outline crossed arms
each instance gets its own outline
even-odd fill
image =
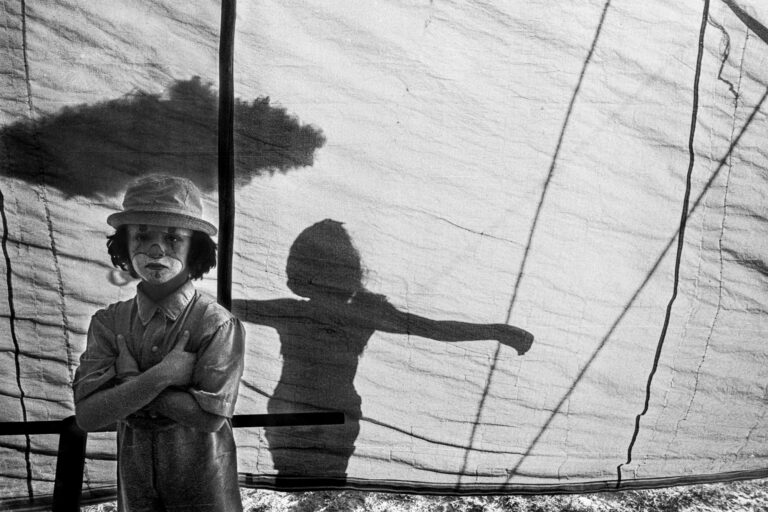
[[[184,351],[189,340],[189,332],[185,331],[176,346],[156,365],[142,372],[128,350],[123,335],[117,335],[118,354],[114,364],[118,385],[97,391],[76,402],[76,417],[78,425],[84,430],[91,431],[101,429],[118,421],[143,408],[190,427],[209,432],[215,432],[221,427],[226,418],[203,410],[193,395],[181,388],[190,385],[197,358],[197,354]]]

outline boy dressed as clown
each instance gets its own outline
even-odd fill
[[[198,188],[188,179],[154,174],[137,180],[126,191],[122,210],[106,220],[116,230],[106,243],[113,263],[140,280],[134,298],[107,306],[92,317],[87,340],[73,384],[77,423],[86,431],[99,430],[116,423],[118,434],[118,506],[122,511],[242,511],[237,478],[236,452],[231,422],[243,368],[244,332],[241,322],[207,295],[197,291],[192,283],[216,265],[215,227],[202,218],[202,199]]]

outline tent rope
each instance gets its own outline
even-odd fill
[[[5,199],[1,189],[0,191],[0,217],[2,221],[3,231],[2,241],[1,245],[6,267],[6,282],[8,302],[10,331],[11,337],[14,347],[14,359],[16,375],[16,382],[18,390],[23,422],[27,423],[27,413],[25,400],[26,394],[22,385],[20,363],[20,348],[15,326],[16,320],[12,274],[12,265],[7,246],[8,236],[8,225],[5,207]],[[26,469],[27,491],[30,502],[34,501],[34,494],[32,484],[32,472],[30,456],[31,450],[31,440],[29,434],[25,434],[25,450],[24,450]]]
[[[702,66],[705,33],[709,14],[709,0],[705,0],[699,35],[697,59],[694,77],[692,111],[688,146],[689,158],[680,224],[678,232],[676,257],[674,269],[673,288],[672,295],[667,305],[665,316],[652,367],[647,380],[644,407],[642,411],[636,416],[633,434],[627,450],[627,460],[617,466],[617,490],[621,487],[623,466],[631,463],[632,459],[633,449],[639,434],[641,419],[649,410],[652,383],[657,370],[670,321],[672,308],[678,293],[680,270],[690,201],[692,176],[695,159],[694,143],[699,104],[699,84]]]
[[[15,359],[17,383],[20,393],[20,399],[23,422],[27,421],[26,405],[24,399],[25,395],[22,388],[20,372],[19,349],[18,341],[15,330],[15,310],[13,302],[11,267],[10,258],[7,251],[7,241],[8,233],[4,199],[2,198],[0,208],[2,214],[3,230],[3,252],[6,259],[7,280],[9,301],[9,312],[12,336],[15,350],[14,360]],[[21,27],[23,59],[25,74],[25,81],[27,92],[27,104],[31,118],[34,111],[32,99],[27,48],[26,1],[21,0],[20,8],[21,16]],[[25,459],[27,475],[27,489],[30,502],[35,498],[32,484],[32,473],[30,457],[31,453],[31,441],[29,435],[25,435]]]

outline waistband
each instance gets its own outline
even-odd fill
[[[161,415],[155,413],[151,413],[141,409],[126,417],[122,422],[129,427],[138,430],[166,430],[178,425],[176,421]]]

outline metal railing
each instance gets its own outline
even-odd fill
[[[0,436],[25,435],[58,434],[59,438],[52,507],[53,512],[79,512],[81,498],[88,433],[78,427],[74,415],[61,420],[54,421],[0,422]],[[344,414],[341,412],[323,412],[319,413],[300,413],[237,415],[232,418],[232,428],[265,427],[298,426],[344,424]],[[102,431],[115,431],[114,427]]]

